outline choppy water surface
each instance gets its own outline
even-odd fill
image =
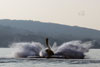
[[[0,48],[0,58],[1,56],[0,61],[0,67],[81,67],[79,66],[84,67],[99,67],[100,63],[100,58],[99,60],[100,56],[100,53],[99,55],[100,50],[98,49],[90,49],[89,53],[87,53],[88,57],[90,58],[88,59],[45,59],[37,58],[39,59],[33,58],[35,59],[29,58],[11,58],[9,57],[11,53],[12,50],[13,52],[13,49],[11,48]]]

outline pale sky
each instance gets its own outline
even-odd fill
[[[46,22],[50,22],[62,24],[76,26],[86,27],[100,30],[100,0],[0,0],[0,19],[15,19],[30,20],[41,21]]]

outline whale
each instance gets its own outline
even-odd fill
[[[41,51],[40,50],[40,55],[39,53],[40,57],[45,57],[50,58],[53,54],[54,56],[54,53],[51,48],[49,44],[48,43],[48,38],[46,38],[46,44],[47,48]]]
[[[86,42],[82,42],[81,40],[73,41],[66,42],[62,44],[59,46],[58,47],[56,43],[56,46],[53,44],[52,48],[49,42],[49,40],[47,37],[45,40],[45,46],[39,42],[26,42],[14,43],[12,44],[12,48],[16,49],[14,50],[13,51],[13,57],[18,58],[56,58],[60,59],[58,58],[67,59],[85,59],[85,55],[86,57],[85,53],[88,52],[90,47],[91,47],[92,43],[92,41]]]
[[[60,46],[61,47],[57,47],[59,48],[55,51],[57,52],[52,51],[52,49],[51,49],[49,44],[48,43],[48,38],[46,38],[46,44],[47,48],[46,48],[41,51],[40,50],[40,55],[39,53],[40,57],[45,57],[50,58],[54,57],[57,58],[55,57],[59,58],[72,59],[84,59],[85,56],[83,52],[73,50],[69,49],[67,49],[67,46],[65,44]],[[62,46],[63,46],[63,47],[62,48]]]

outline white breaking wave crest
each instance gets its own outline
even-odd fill
[[[84,53],[89,51],[89,48],[93,45],[93,41],[81,42],[83,41],[78,40],[76,41],[72,41],[64,43],[59,46],[57,46],[57,42],[56,44],[55,42],[51,48],[57,56],[59,53],[65,55],[65,56],[69,54],[70,55],[76,54],[77,53],[79,57],[81,54],[85,54]],[[40,56],[41,52],[40,54],[41,51],[43,55],[44,53],[44,57],[46,54],[44,45],[40,44],[42,43],[36,42],[22,42],[20,43],[13,43],[10,47],[10,48],[14,48],[13,52],[12,50],[12,55],[13,57],[17,57],[21,58],[31,56]],[[73,53],[73,54],[70,53],[74,52]]]

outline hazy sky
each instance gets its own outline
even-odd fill
[[[35,20],[47,22],[51,22],[63,24],[70,25],[75,25],[85,27],[91,28],[98,29],[100,30],[100,0],[0,0],[0,19],[20,19],[31,20]]]

